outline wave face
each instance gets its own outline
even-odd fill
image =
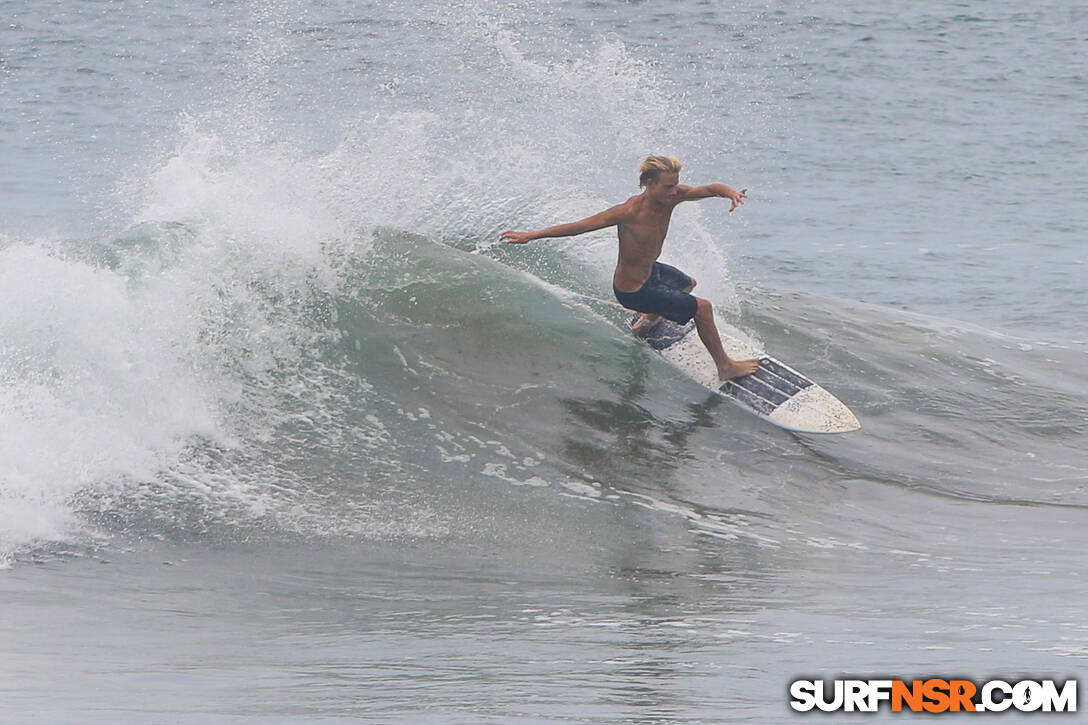
[[[808,0],[804,3],[541,0],[113,0],[106,2],[3,2],[0,63],[0,682],[6,683],[2,721],[37,722],[783,722],[789,683],[799,677],[1065,679],[1088,659],[1084,554],[1088,519],[1088,378],[1083,239],[1088,238],[1084,7],[1066,3]],[[584,218],[638,193],[636,167],[647,152],[678,155],[686,182],[722,181],[750,191],[742,209],[710,200],[677,209],[661,259],[690,272],[732,330],[805,373],[852,407],[863,429],[844,436],[795,436],[714,396],[629,335],[611,297],[614,231],[506,247],[499,234]]]
[[[20,244],[4,248],[4,436],[4,554],[119,535],[190,540],[293,536],[427,537],[448,535],[495,493],[481,483],[545,488],[601,503],[619,495],[684,507],[697,525],[719,527],[729,511],[777,512],[748,529],[777,542],[785,520],[804,513],[804,500],[832,482],[867,481],[913,491],[903,506],[915,507],[929,494],[1006,505],[1086,506],[1083,452],[1077,446],[1088,418],[1083,353],[841,300],[747,288],[738,323],[781,357],[812,374],[852,406],[865,426],[860,434],[816,441],[787,435],[709,395],[621,331],[623,313],[592,298],[606,293],[583,282],[590,275],[556,249],[475,253],[417,234],[386,228],[304,243],[248,232],[249,220],[233,231],[146,220],[125,236],[80,254]],[[759,480],[759,495],[738,493],[737,482]]]
[[[685,205],[675,215],[664,259],[698,276],[701,293],[775,355],[810,374],[854,408],[865,430],[843,439],[812,441],[781,433],[710,397],[622,333],[622,315],[606,303],[616,243],[608,232],[508,249],[496,243],[500,232],[586,216],[637,192],[633,167],[646,151],[667,151],[691,160],[691,178],[772,175],[755,158],[806,138],[782,120],[791,103],[804,105],[786,49],[810,21],[748,7],[726,27],[682,4],[676,16],[640,20],[629,33],[622,17],[570,24],[568,5],[409,4],[309,18],[292,2],[210,8],[221,15],[190,33],[226,32],[233,41],[212,46],[202,63],[223,69],[222,83],[175,89],[190,111],[140,115],[150,128],[127,158],[77,172],[100,212],[89,236],[4,233],[0,247],[0,555],[4,560],[143,537],[204,541],[293,537],[442,537],[477,525],[499,491],[542,488],[598,505],[630,499],[684,516],[710,533],[779,542],[825,486],[864,482],[905,492],[904,512],[931,495],[1011,506],[1084,507],[1086,464],[1081,445],[1088,417],[1083,342],[1025,339],[831,296],[777,292],[775,283],[818,277],[835,294],[849,288],[849,273],[827,271],[837,228],[812,225],[803,204],[776,220],[795,233],[771,243],[765,230],[710,205]],[[654,54],[663,23],[687,27],[699,43],[719,43],[724,29],[750,41],[709,54]],[[913,282],[867,262],[861,252],[863,297],[909,293]],[[741,236],[756,240],[740,266],[765,265],[771,284],[737,286],[726,250]],[[103,91],[124,71],[85,43],[87,86]],[[936,263],[958,252],[923,250],[934,296],[960,273]],[[837,168],[812,144],[806,162],[832,176]],[[875,189],[867,166],[851,181],[857,189]],[[200,73],[201,62],[178,62],[177,73]],[[886,223],[876,202],[866,228]],[[896,251],[884,263],[914,263]],[[771,202],[789,195],[770,183]],[[804,226],[821,241],[801,242]]]

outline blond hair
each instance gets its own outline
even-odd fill
[[[645,186],[646,182],[651,179],[656,180],[659,174],[664,173],[679,173],[682,167],[681,163],[677,158],[669,156],[649,155],[642,160],[640,167],[639,187]]]

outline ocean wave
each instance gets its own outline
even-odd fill
[[[542,250],[520,270],[503,254],[479,254],[388,227],[357,234],[359,244],[284,257],[283,247],[201,228],[144,223],[92,263],[30,244],[4,249],[4,446],[1,505],[6,556],[59,541],[97,541],[98,537],[443,536],[456,528],[447,501],[471,499],[480,484],[546,488],[596,504],[645,499],[652,510],[681,514],[698,527],[747,510],[746,535],[779,542],[784,512],[799,512],[820,487],[857,479],[978,504],[1087,506],[1084,457],[1077,447],[1088,418],[1082,349],[1032,344],[971,327],[833,299],[748,288],[737,324],[848,403],[863,422],[862,432],[818,441],[785,433],[731,407],[681,376],[623,331],[623,313],[593,299],[604,292],[590,270],[570,270],[561,250]]]

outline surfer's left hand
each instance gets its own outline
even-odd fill
[[[731,212],[743,203],[746,198],[747,189],[744,189],[738,192],[730,188],[725,197],[730,199],[732,203],[729,211]]]

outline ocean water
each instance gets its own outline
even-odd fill
[[[1081,4],[923,1],[896,8],[857,2],[389,2],[0,0],[0,721],[15,723],[766,723],[816,718],[789,709],[788,682],[800,678],[1081,679],[1088,664],[1088,346],[1085,244],[1088,239],[1088,12]],[[623,332],[623,314],[608,304],[614,232],[503,247],[498,234],[584,217],[637,193],[637,163],[648,152],[679,155],[687,182],[724,181],[750,194],[737,212],[711,200],[678,208],[662,259],[690,271],[730,325],[833,391],[858,414],[863,430],[836,438],[791,435],[709,395]],[[885,711],[876,720],[918,719]]]

